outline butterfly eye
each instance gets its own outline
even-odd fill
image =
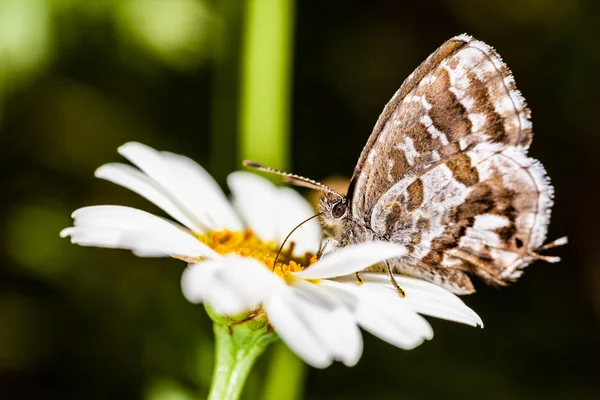
[[[335,218],[341,218],[346,212],[346,206],[343,202],[339,202],[333,206],[332,211],[332,216]]]

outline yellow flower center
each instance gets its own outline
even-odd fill
[[[294,246],[293,242],[277,256],[279,245],[272,241],[265,242],[258,238],[250,228],[243,232],[236,232],[227,230],[199,235],[197,236],[199,240],[220,254],[224,255],[229,254],[237,254],[244,257],[251,257],[261,262],[272,271],[288,282],[294,279],[290,272],[298,272],[317,261],[317,257],[311,253],[307,252],[303,257],[296,257],[292,256]]]

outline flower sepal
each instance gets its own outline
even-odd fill
[[[203,305],[208,315],[215,324],[221,325],[233,330],[234,326],[236,330],[245,330],[256,331],[263,330],[268,324],[268,318],[262,308],[250,311],[245,311],[235,315],[223,315],[214,310],[211,306],[206,303]]]

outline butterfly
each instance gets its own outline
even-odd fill
[[[407,254],[370,269],[385,271],[398,291],[403,294],[392,274],[397,273],[427,280],[458,294],[474,293],[471,276],[477,276],[489,284],[503,286],[519,277],[523,268],[535,260],[558,262],[560,258],[541,255],[540,251],[566,243],[565,237],[544,245],[553,201],[553,188],[541,163],[526,154],[533,138],[530,113],[510,71],[493,48],[464,34],[448,40],[425,60],[404,82],[384,108],[359,158],[345,195],[307,178],[271,169],[247,160],[244,165],[284,175],[288,181],[325,192],[318,206],[321,222],[333,248],[374,240],[393,242],[406,247]]]

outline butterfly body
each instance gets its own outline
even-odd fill
[[[541,164],[526,154],[532,139],[530,114],[509,70],[491,47],[466,35],[461,35],[447,41],[411,74],[385,107],[358,161],[346,197],[329,192],[323,196],[320,205],[322,224],[338,247],[373,240],[390,241],[405,246],[408,252],[407,256],[389,262],[388,267],[393,271],[432,281],[456,293],[465,294],[475,291],[468,275],[476,275],[491,284],[502,285],[519,277],[523,268],[535,259],[557,260],[535,253],[543,247],[550,216],[553,190]]]

